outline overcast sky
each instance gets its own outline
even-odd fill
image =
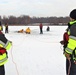
[[[44,17],[55,16],[59,17],[60,16],[64,16],[62,17],[67,16],[69,16],[69,14],[71,10],[76,8],[76,0],[0,0],[0,15],[2,16],[6,15],[4,16],[11,16],[9,15],[17,16],[24,15],[28,15],[32,17],[34,16],[39,17]]]

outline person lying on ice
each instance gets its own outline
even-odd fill
[[[22,29],[17,32],[19,33],[23,33],[25,31]]]

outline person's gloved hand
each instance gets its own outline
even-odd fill
[[[12,41],[9,42],[12,44]]]
[[[64,41],[63,40],[59,42],[62,43],[60,44],[64,45]]]

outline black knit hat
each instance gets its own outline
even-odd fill
[[[71,18],[76,20],[76,9],[75,9],[70,12],[70,16]]]

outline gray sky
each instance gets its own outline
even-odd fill
[[[69,16],[70,11],[76,8],[76,0],[0,0],[0,15],[2,16],[6,15],[4,16],[11,16],[9,15],[17,16],[24,15],[28,15],[32,17],[34,16],[39,17],[44,17],[55,16],[59,17],[60,16],[64,16],[62,17],[67,16]]]

